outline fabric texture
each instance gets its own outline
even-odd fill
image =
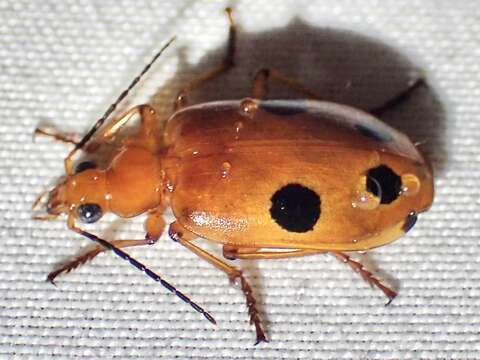
[[[243,268],[253,285],[270,342],[254,346],[255,332],[249,324],[244,298],[239,289],[230,286],[226,276],[164,236],[156,245],[129,249],[129,253],[154,269],[214,315],[219,325],[213,326],[172,294],[109,252],[57,280],[57,287],[45,281],[47,274],[90,242],[67,230],[65,218],[49,221],[32,221],[31,205],[38,194],[52,185],[63,172],[63,160],[69,147],[42,137],[32,142],[32,132],[38,124],[50,124],[63,130],[81,133],[87,130],[140,71],[150,58],[173,34],[178,37],[148,75],[121,105],[118,113],[144,101],[153,105],[163,119],[171,113],[174,96],[181,86],[221,62],[229,24],[223,10],[227,3],[218,1],[0,0],[0,278],[0,359],[341,359],[480,359],[480,90],[480,8],[476,0],[449,1],[441,0],[238,1],[232,4],[239,31],[235,69],[191,95],[194,102],[247,97],[254,72],[263,67],[273,67],[287,73],[328,99],[369,110],[402,90],[411,80],[423,75],[429,84],[382,118],[409,135],[431,159],[435,173],[436,197],[432,210],[420,216],[416,226],[406,237],[366,254],[353,254],[400,293],[388,307],[382,292],[368,287],[354,272],[331,256],[321,255],[294,259],[236,263]],[[121,221],[108,215],[97,226],[87,227],[108,238],[143,238],[142,218]],[[299,97],[276,82],[271,85],[272,97]],[[202,242],[207,249],[219,251],[213,244]]]

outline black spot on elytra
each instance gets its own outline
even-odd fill
[[[415,211],[411,211],[406,218],[404,223],[402,227],[402,230],[406,233],[413,228],[417,221],[417,219],[418,217],[416,212]]]
[[[284,116],[291,116],[302,113],[305,113],[307,110],[306,104],[301,101],[267,101],[269,100],[260,102],[260,108],[265,111],[274,114]]]
[[[275,192],[270,200],[272,204],[270,210],[271,217],[284,229],[291,232],[303,233],[312,230],[319,218],[321,213],[321,203],[320,196],[312,190],[299,184],[292,183],[285,186]]]
[[[399,197],[401,189],[401,178],[391,169],[385,165],[381,165],[377,167],[370,169],[367,173],[367,182],[366,186],[367,190],[376,196],[380,196],[380,204],[388,204],[392,202]]]
[[[393,140],[392,135],[387,132],[382,131],[378,129],[374,129],[371,127],[364,124],[359,123],[354,125],[355,129],[359,131],[362,135],[376,141],[382,142],[384,143],[389,142]]]

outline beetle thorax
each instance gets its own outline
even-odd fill
[[[107,190],[106,195],[108,202],[108,210],[122,217],[132,217],[159,206],[162,200],[162,175],[159,158],[158,154],[154,154],[143,148],[135,146],[126,146],[115,157],[112,162],[110,167],[106,170],[106,186]]]

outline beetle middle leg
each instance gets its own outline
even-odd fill
[[[227,259],[231,260],[242,259],[250,260],[271,259],[277,259],[297,257],[301,257],[309,255],[313,255],[323,253],[326,251],[320,250],[301,249],[274,251],[263,250],[260,248],[241,248],[232,246],[224,245],[223,248],[223,256]]]
[[[179,91],[175,100],[174,109],[176,110],[188,106],[188,93],[200,87],[204,84],[230,70],[234,65],[234,58],[236,47],[236,37],[237,33],[232,14],[232,8],[226,8],[225,10],[227,14],[229,23],[229,35],[226,54],[221,65],[211,70],[202,76],[193,81],[188,85],[184,87]]]
[[[265,98],[268,94],[268,85],[270,80],[275,80],[283,83],[292,89],[305,96],[308,98],[318,100],[322,100],[321,96],[308,88],[307,86],[275,69],[265,68],[257,72],[252,83],[252,97],[257,99],[261,99]]]
[[[170,226],[168,231],[171,238],[185,247],[218,269],[226,273],[232,283],[234,283],[239,279],[242,291],[246,298],[246,302],[250,319],[250,323],[254,325],[256,330],[256,344],[267,341],[258,312],[256,305],[256,301],[251,287],[241,271],[235,267],[228,264],[206,251],[196,245],[191,241],[198,237],[184,228],[177,222],[173,222]]]

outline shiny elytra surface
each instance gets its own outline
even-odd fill
[[[404,233],[402,226],[409,213],[425,211],[430,205],[434,194],[430,168],[407,137],[364,112],[338,104],[306,100],[290,101],[255,101],[247,99],[242,101],[215,102],[190,107],[176,113],[170,118],[166,131],[166,139],[169,149],[166,161],[166,173],[174,187],[170,201],[175,216],[185,227],[199,236],[214,241],[237,246],[350,250],[367,249],[388,243]],[[367,210],[352,206],[356,199],[356,188],[367,170],[385,164],[398,174],[413,174],[421,182],[420,190],[413,196],[402,196],[393,202]],[[271,216],[272,196],[279,189],[291,183],[304,186],[318,194],[321,200],[321,214],[311,230],[303,232],[292,232],[281,227]]]

